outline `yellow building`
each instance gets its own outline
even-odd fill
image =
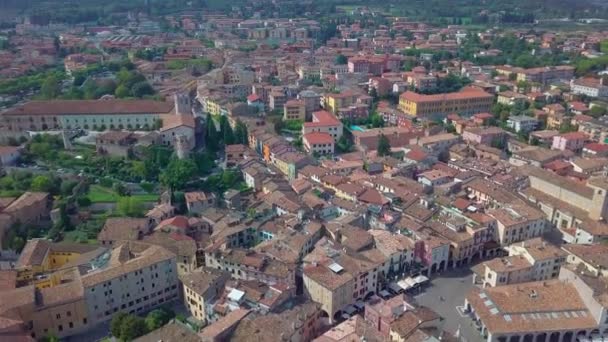
[[[298,120],[305,121],[306,117],[306,109],[305,102],[300,100],[288,100],[284,105],[284,115],[283,120]]]
[[[433,119],[443,119],[449,114],[455,113],[467,116],[479,113],[490,111],[495,97],[477,88],[466,88],[459,92],[431,95],[424,95],[409,91],[405,92],[400,96],[399,109],[408,115]]]
[[[201,322],[207,323],[206,303],[221,294],[225,284],[230,278],[230,273],[212,268],[200,268],[196,270],[180,277],[183,288],[183,297],[185,305],[194,318]]]
[[[60,268],[66,264],[76,259],[84,253],[89,252],[97,248],[98,246],[81,244],[59,243],[54,243],[48,240],[42,239],[33,239],[28,241],[20,255],[15,267],[18,272],[17,281],[24,283],[33,283],[39,288],[51,287],[56,285],[60,282],[52,276],[39,276],[41,275]]]
[[[344,108],[352,105],[356,103],[358,98],[360,94],[347,90],[339,94],[330,94],[326,95],[325,100],[325,109],[333,114],[337,114],[340,108]]]

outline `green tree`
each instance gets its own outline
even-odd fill
[[[144,213],[144,208],[142,203],[134,198],[129,196],[120,197],[116,205],[116,209],[118,213],[122,216],[131,217],[143,217]]]
[[[54,75],[51,75],[46,78],[42,84],[40,92],[42,97],[45,99],[54,99],[58,97],[61,93],[61,89],[60,84],[58,80]]]
[[[154,94],[154,90],[150,84],[146,81],[142,81],[134,84],[131,89],[131,92],[134,97],[141,98],[147,95],[152,95]]]
[[[130,341],[134,339],[147,333],[147,327],[145,321],[140,317],[133,315],[128,315],[122,320],[120,328],[120,339],[124,341]]]
[[[229,122],[226,116],[222,115],[220,118],[220,128],[223,140],[224,145],[229,145],[234,144],[235,138],[233,130],[229,123]]]
[[[39,175],[32,179],[31,187],[33,191],[45,192],[49,192],[53,189],[53,184],[52,180],[48,177],[43,175]]]
[[[118,86],[115,91],[115,96],[118,98],[125,98],[130,96],[130,92],[128,88],[123,84],[122,84]]]
[[[247,127],[241,120],[237,120],[235,127],[234,133],[234,137],[235,143],[239,144],[248,145],[248,132]]]
[[[590,109],[589,114],[589,115],[595,118],[598,118],[607,114],[607,112],[606,108],[599,106],[594,106]]]
[[[379,156],[385,156],[390,155],[391,151],[391,148],[390,143],[388,139],[385,135],[381,134],[379,138],[377,150],[377,152]]]
[[[335,57],[335,59],[334,63],[337,65],[344,65],[348,63],[348,59],[345,55],[339,54]]]
[[[164,308],[160,308],[152,311],[148,313],[145,319],[145,322],[148,330],[151,331],[159,328],[168,323],[171,319],[175,317],[175,313],[168,309]]]
[[[173,159],[169,164],[166,169],[162,172],[159,178],[161,183],[165,186],[173,190],[180,190],[184,188],[188,181],[189,181],[195,176],[197,168],[195,163],[191,160],[187,159],[183,160],[177,159]]]
[[[205,122],[206,124],[205,141],[207,149],[213,152],[217,152],[219,149],[219,135],[215,123],[212,118],[211,114],[207,114]]]
[[[115,337],[120,338],[121,334],[121,327],[122,323],[124,320],[128,315],[127,313],[120,311],[122,312],[119,312],[113,316],[110,325],[110,330],[111,334]]]
[[[385,123],[383,117],[381,116],[377,113],[373,113],[370,117],[370,123],[373,128],[377,128],[384,127]]]

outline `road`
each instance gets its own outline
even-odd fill
[[[454,334],[460,328],[461,341],[474,342],[481,342],[482,338],[476,329],[472,325],[472,321],[467,317],[463,317],[456,308],[463,306],[465,296],[473,285],[472,280],[473,275],[471,271],[467,269],[457,269],[448,271],[432,279],[431,284],[419,295],[415,296],[415,299],[418,304],[429,307],[435,311],[445,319],[444,330]]]

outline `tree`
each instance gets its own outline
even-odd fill
[[[124,341],[130,341],[134,339],[147,333],[147,327],[145,321],[140,317],[133,315],[127,315],[122,321],[120,327],[120,339]]]
[[[388,139],[385,135],[381,134],[379,138],[377,150],[378,156],[385,156],[390,155],[391,152],[391,148],[390,143]]]
[[[162,172],[159,178],[161,183],[167,187],[173,190],[180,190],[184,188],[188,181],[192,179],[195,176],[197,168],[195,163],[191,160],[186,159],[184,160],[177,159],[173,159],[169,164],[166,169]]]
[[[143,217],[144,212],[144,208],[142,203],[134,198],[129,196],[122,197],[117,201],[116,208],[117,212],[122,216],[131,217]]]
[[[377,128],[384,127],[385,123],[383,117],[376,113],[373,113],[370,117],[370,123],[373,128]]]
[[[134,84],[131,89],[131,92],[133,96],[139,98],[143,97],[147,95],[152,95],[154,94],[154,90],[150,84],[146,81],[142,81]]]
[[[595,118],[598,118],[607,114],[607,112],[606,108],[600,106],[596,106],[596,105],[592,107],[589,112],[589,115]]]
[[[213,152],[217,152],[219,149],[219,135],[215,124],[211,115],[207,113],[206,122],[206,128],[205,140],[207,149]]]
[[[58,80],[57,79],[54,75],[51,75],[46,78],[42,84],[41,89],[41,96],[45,99],[54,99],[60,95],[61,91],[60,85]]]
[[[110,330],[111,334],[115,337],[120,338],[121,334],[121,327],[123,320],[129,315],[126,313],[121,311],[114,315],[111,321],[110,326]]]
[[[115,91],[115,96],[118,98],[125,98],[129,96],[130,94],[130,92],[128,88],[123,84],[122,84],[118,86]]]
[[[146,316],[145,321],[148,330],[151,331],[159,328],[168,323],[171,319],[175,317],[175,313],[168,309],[164,308],[160,308],[152,311]]]
[[[233,130],[228,121],[227,117],[223,115],[220,118],[220,132],[221,130],[224,145],[229,145],[234,144],[235,139]]]
[[[345,56],[341,54],[338,54],[335,59],[334,63],[337,65],[344,65],[348,63],[348,58]]]
[[[234,137],[235,143],[239,144],[248,145],[248,132],[247,127],[241,120],[237,120],[235,127],[234,133]]]
[[[52,180],[48,177],[43,175],[40,175],[33,178],[31,185],[32,190],[40,192],[49,192],[53,189],[53,184]]]

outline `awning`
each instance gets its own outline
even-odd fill
[[[356,308],[354,306],[350,305],[348,306],[343,310],[349,315],[353,315],[356,311]]]
[[[406,280],[402,280],[397,283],[403,290],[408,290],[408,289],[413,287],[414,286],[410,283],[406,281],[407,279]]]
[[[398,293],[403,290],[402,287],[395,283],[390,283],[388,286],[390,290],[391,290],[396,293]]]
[[[416,277],[415,276],[414,280],[417,284],[421,284],[428,281],[429,279],[429,278],[423,275],[420,275]]]

